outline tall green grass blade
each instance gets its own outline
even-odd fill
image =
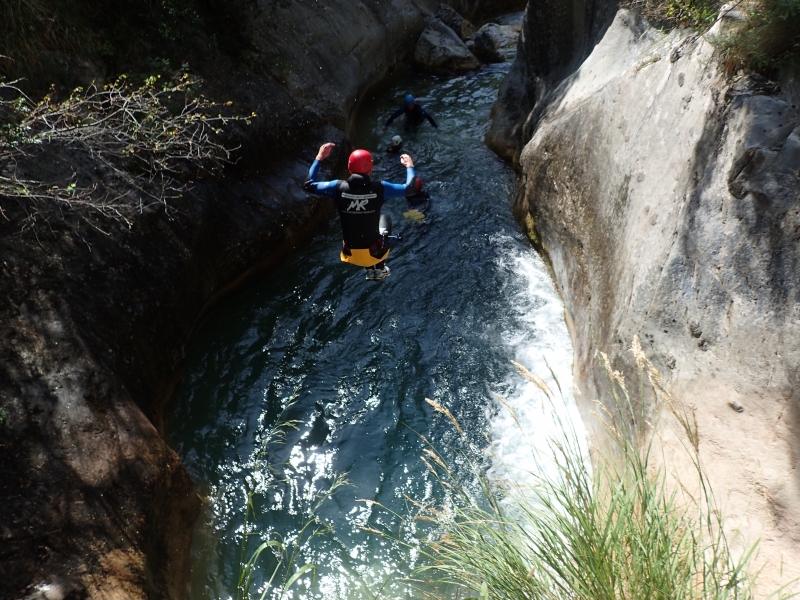
[[[281,597],[286,593],[299,578],[309,571],[316,573],[316,567],[310,564],[306,564],[296,571],[287,581],[283,588],[282,592]]]
[[[607,454],[595,448],[593,465],[589,464],[575,429],[559,421],[564,436],[551,441],[547,459],[534,453],[537,466],[552,465],[533,474],[533,484],[490,481],[476,450],[462,434],[457,460],[467,466],[478,485],[466,488],[451,466],[427,439],[425,452],[428,467],[442,487],[445,499],[438,507],[419,507],[418,519],[436,522],[435,533],[421,543],[421,553],[430,560],[416,571],[436,589],[448,584],[450,591],[431,595],[435,598],[478,597],[482,599],[583,600],[751,600],[755,594],[750,566],[757,546],[746,547],[740,555],[734,555],[697,451],[697,427],[693,414],[674,399],[637,344],[633,344],[640,370],[637,399],[628,394],[624,378],[602,357],[614,405],[603,411],[608,428]],[[668,409],[679,422],[694,471],[683,475],[692,478],[691,486],[671,479],[655,456],[653,426],[644,419],[645,391],[652,390],[653,402]],[[553,390],[519,364],[518,371],[540,389],[544,398],[553,400]],[[791,595],[783,588],[770,597],[786,598]],[[451,595],[453,589],[473,592]],[[442,407],[440,411],[452,420],[452,415]]]

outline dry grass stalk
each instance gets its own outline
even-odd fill
[[[517,369],[520,374],[532,383],[550,399],[554,398],[552,392],[545,382],[539,377],[533,374],[524,366],[512,360],[511,362]]]
[[[677,484],[684,492],[684,502],[667,483],[665,469],[650,463],[649,439],[640,437],[636,429],[623,426],[634,413],[623,375],[612,370],[607,355],[599,357],[607,372],[616,406],[600,406],[598,412],[610,436],[615,460],[602,460],[592,472],[578,440],[565,422],[565,438],[551,440],[556,469],[554,474],[543,476],[530,488],[489,479],[477,457],[469,460],[483,496],[475,498],[475,487],[454,479],[454,471],[444,468],[444,475],[451,477],[445,502],[450,512],[435,520],[441,529],[437,540],[427,545],[426,553],[432,562],[420,571],[435,573],[460,591],[479,590],[481,598],[550,600],[562,598],[617,600],[621,598],[669,598],[673,600],[752,600],[752,579],[746,572],[751,554],[733,556],[699,460],[694,461],[701,488],[693,497],[679,479]],[[665,384],[635,339],[632,350],[642,374],[649,382],[658,403],[662,403],[678,418],[690,443],[685,448],[696,457],[697,426],[692,414],[670,395]],[[550,398],[550,391],[540,379],[518,365],[519,372]],[[462,433],[465,454],[476,453]],[[425,521],[438,514],[432,509],[420,517]],[[651,422],[644,421],[648,430],[658,435]],[[644,405],[644,399],[636,399],[637,406]],[[788,597],[780,591],[776,597]]]
[[[434,410],[446,416],[456,429],[460,435],[464,436],[464,432],[450,411],[432,399],[426,398],[426,402],[433,407]]]
[[[438,454],[429,448],[425,448],[422,452],[426,455],[443,469],[448,469]]]
[[[492,396],[496,398],[506,409],[512,417],[512,418],[517,425],[520,430],[522,430],[522,427],[518,417],[515,409],[501,396],[495,392],[491,392]]]

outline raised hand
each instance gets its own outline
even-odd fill
[[[334,143],[326,143],[321,146],[320,147],[315,160],[321,161],[328,157],[336,144]]]

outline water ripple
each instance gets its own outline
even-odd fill
[[[425,437],[447,453],[457,435],[445,417],[434,413],[424,398],[432,398],[450,409],[476,445],[485,445],[487,433],[497,456],[495,470],[510,462],[523,471],[530,464],[529,450],[552,431],[536,390],[516,376],[509,360],[516,360],[564,391],[564,412],[572,419],[571,351],[560,301],[544,265],[512,220],[511,199],[515,184],[513,172],[482,145],[489,114],[504,68],[503,64],[461,77],[405,76],[375,97],[366,99],[355,136],[358,144],[376,152],[376,176],[397,182],[405,177],[396,157],[382,153],[393,134],[400,132],[432,199],[424,222],[405,220],[406,201],[394,201],[385,207],[405,241],[389,257],[393,276],[379,284],[364,281],[363,272],[338,261],[339,234],[337,222],[281,271],[249,286],[208,320],[187,350],[187,371],[177,397],[171,440],[208,501],[206,515],[197,528],[191,597],[195,599],[233,597],[244,531],[298,537],[317,494],[344,471],[350,484],[318,509],[317,518],[333,527],[332,533],[314,539],[300,558],[318,566],[317,577],[305,576],[289,594],[294,598],[348,599],[410,596],[411,584],[404,579],[421,558],[365,531],[361,527],[397,527],[397,519],[374,503],[402,512],[407,509],[407,496],[422,502],[433,500],[438,491],[419,458]],[[381,133],[382,122],[407,91],[413,92],[441,125],[435,132],[428,124],[407,135],[398,119],[396,129]],[[282,444],[269,443],[269,432],[279,418],[297,421]],[[491,393],[498,393],[516,413],[521,430]],[[256,514],[244,522],[249,491]],[[459,456],[449,458],[458,469]]]

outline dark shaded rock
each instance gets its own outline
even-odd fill
[[[440,4],[434,16],[458,34],[462,41],[466,42],[475,34],[476,28],[472,23],[463,17],[454,9],[450,6],[445,4]]]
[[[128,223],[95,215],[83,220],[56,206],[37,206],[17,199],[0,198],[0,514],[0,598],[19,598],[48,589],[73,597],[182,598],[186,594],[192,526],[201,503],[178,457],[163,440],[171,391],[182,364],[184,345],[203,316],[247,277],[280,264],[330,222],[334,206],[324,199],[308,199],[300,187],[320,142],[336,141],[342,157],[348,152],[346,137],[362,94],[409,56],[415,41],[438,3],[433,0],[323,1],[311,3],[265,3],[261,11],[250,10],[240,36],[246,36],[246,55],[221,55],[200,28],[191,33],[199,42],[186,52],[186,61],[203,77],[205,95],[224,102],[230,99],[240,114],[258,113],[251,126],[234,127],[226,132],[225,144],[240,147],[239,162],[218,178],[200,178],[196,165],[181,161],[169,166],[187,186],[181,197],[147,207]],[[32,176],[39,170],[80,166],[82,176],[105,177],[104,165],[66,148],[47,147],[28,163],[3,165],[5,175]],[[93,61],[82,61],[77,78],[90,77]],[[121,193],[137,193],[118,181]]]
[[[448,4],[453,7],[456,11],[470,19],[474,20],[510,12],[521,11],[527,6],[527,0],[449,0]]]

